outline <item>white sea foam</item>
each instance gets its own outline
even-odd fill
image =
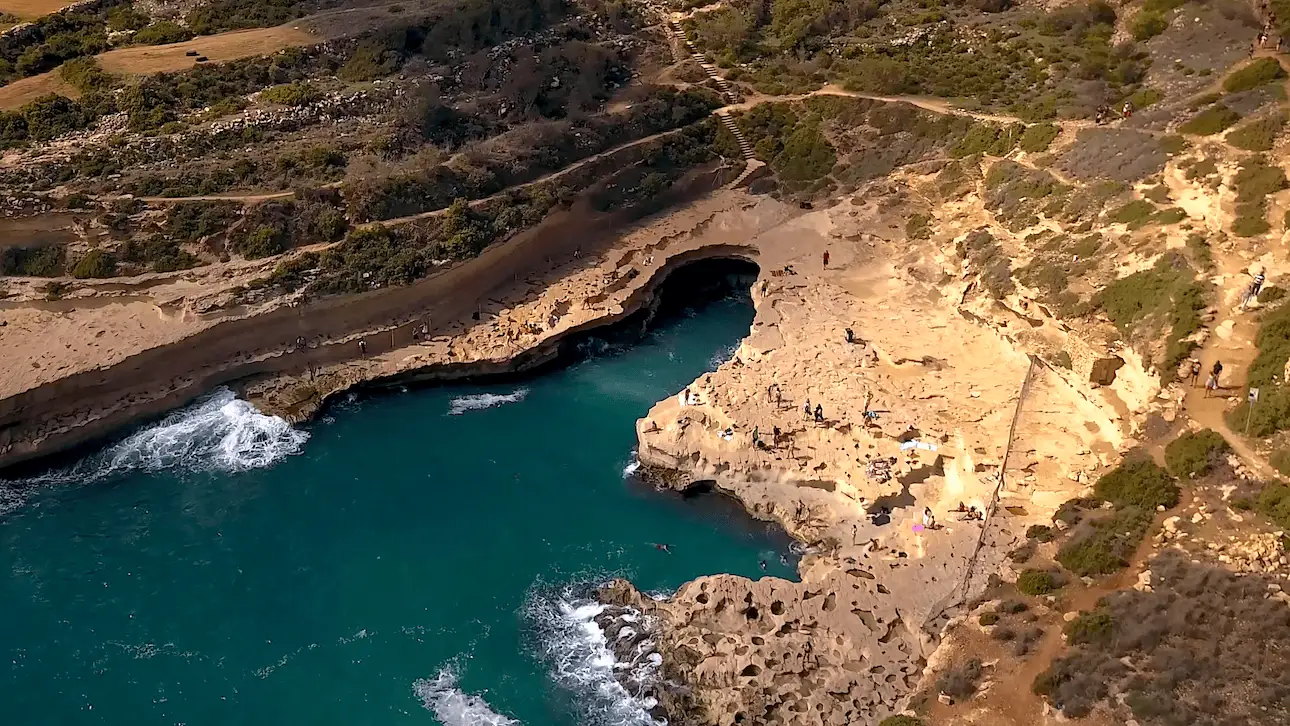
[[[639,470],[641,466],[641,464],[634,451],[630,460],[623,468],[622,473],[623,478],[629,478]]]
[[[654,643],[646,638],[636,645],[634,655],[625,661],[617,660],[604,632],[594,619],[605,611],[605,605],[590,599],[575,597],[569,590],[558,594],[537,594],[529,601],[528,614],[538,627],[542,641],[543,656],[550,666],[552,679],[579,697],[583,712],[580,721],[585,726],[666,726],[666,721],[655,720],[648,711],[658,703],[643,692],[631,692],[619,678],[635,685],[652,683],[657,680],[661,657],[655,658]],[[639,614],[624,613],[624,619],[636,623]]]
[[[192,405],[174,412],[159,422],[138,431],[116,444],[69,467],[9,484],[0,481],[0,513],[18,505],[30,487],[101,481],[132,470],[157,471],[174,468],[235,472],[270,466],[285,457],[300,452],[310,434],[293,428],[283,419],[262,414],[227,388],[221,388]]]
[[[460,415],[468,411],[485,409],[522,401],[528,394],[528,388],[521,388],[508,394],[480,394],[463,396],[452,399],[450,403],[449,415]]]
[[[722,365],[733,357],[738,349],[738,345],[734,344],[720,349],[711,356],[708,362],[707,371],[715,371]]]
[[[457,688],[457,675],[449,669],[443,669],[434,679],[419,679],[413,685],[414,692],[427,710],[431,711],[444,726],[512,726],[520,723],[516,720],[494,712],[482,697],[464,692]]]

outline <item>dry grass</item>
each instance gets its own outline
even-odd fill
[[[268,54],[287,47],[310,45],[324,40],[290,24],[272,28],[243,30],[196,38],[189,41],[161,46],[142,46],[109,51],[96,57],[103,70],[113,73],[144,74],[184,70],[196,64],[195,58],[186,56],[187,51],[196,51],[213,62],[227,61],[252,56]]]
[[[25,19],[31,19],[55,12],[73,3],[74,0],[0,0],[0,12],[6,12]]]
[[[325,40],[291,24],[272,28],[243,30],[196,38],[190,41],[161,46],[132,47],[109,51],[96,56],[101,67],[110,73],[143,75],[152,73],[181,71],[196,65],[196,58],[185,55],[189,51],[196,51],[213,63],[272,53],[286,47],[311,45]],[[61,79],[56,70],[16,81],[0,88],[0,109],[12,110],[44,94],[55,93],[73,98],[78,96],[77,91]]]
[[[15,109],[41,96],[54,93],[72,98],[79,98],[79,92],[63,80],[56,71],[53,71],[18,80],[0,88],[0,109],[7,110]]]

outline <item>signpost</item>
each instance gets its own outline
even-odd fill
[[[1252,417],[1252,413],[1255,403],[1259,400],[1260,392],[1260,388],[1250,387],[1247,397],[1248,404],[1247,415],[1247,420],[1245,428],[1245,436],[1248,436]]]

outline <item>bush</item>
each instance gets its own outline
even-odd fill
[[[1109,614],[1099,611],[1089,613],[1082,613],[1075,619],[1065,625],[1064,632],[1070,645],[1078,645],[1106,640],[1111,636],[1114,625],[1114,620]]]
[[[1019,144],[1021,150],[1030,153],[1039,153],[1047,150],[1060,133],[1060,127],[1048,123],[1030,125],[1020,137]]]
[[[1210,429],[1204,429],[1198,432],[1187,432],[1168,444],[1165,450],[1166,463],[1170,472],[1178,477],[1195,477],[1207,473],[1215,462],[1230,450],[1228,443],[1221,435]]]
[[[82,256],[72,268],[71,275],[77,279],[98,278],[109,278],[115,276],[116,266],[116,260],[110,253],[97,249],[92,249]]]
[[[115,86],[117,81],[116,77],[102,70],[97,61],[92,57],[82,57],[67,61],[59,67],[58,72],[60,77],[83,94],[103,93],[109,91]]]
[[[936,685],[938,692],[947,694],[958,700],[962,700],[970,697],[975,694],[982,674],[982,665],[980,660],[974,658],[969,660],[961,666],[952,668],[938,678]]]
[[[932,233],[931,224],[932,218],[927,215],[915,213],[908,218],[906,225],[906,235],[911,239],[929,239]]]
[[[1136,15],[1130,25],[1130,33],[1136,41],[1146,41],[1164,32],[1168,27],[1168,21],[1159,13],[1144,10]]]
[[[285,234],[280,230],[270,226],[260,226],[234,244],[234,251],[249,259],[257,259],[280,254],[288,249],[288,241]]]
[[[66,248],[61,243],[28,247],[12,246],[0,249],[0,275],[40,277],[57,277],[63,274],[66,261]]]
[[[979,617],[979,624],[983,626],[991,626],[997,623],[1000,619],[1000,614],[993,612],[984,612]]]
[[[1179,131],[1183,133],[1204,136],[1213,135],[1221,132],[1232,126],[1241,119],[1241,115],[1237,112],[1220,103],[1204,110],[1179,127]]]
[[[139,12],[129,5],[118,5],[109,10],[107,16],[107,27],[113,31],[139,30],[147,26],[150,20],[147,15]]]
[[[1267,304],[1278,301],[1286,297],[1286,290],[1274,285],[1263,287],[1257,297],[1258,303]]]
[[[1150,222],[1156,210],[1156,206],[1145,200],[1133,200],[1109,212],[1107,216],[1109,222],[1117,224],[1124,224],[1130,229],[1138,229]]]
[[[1269,195],[1287,188],[1288,184],[1285,172],[1279,165],[1269,163],[1264,156],[1255,156],[1244,160],[1233,180],[1233,185],[1236,189],[1238,203],[1260,203]]]
[[[1026,532],[1025,536],[1029,539],[1034,539],[1040,542],[1050,542],[1056,537],[1057,533],[1054,528],[1046,525],[1041,525],[1037,524],[1029,527]]]
[[[1256,211],[1262,211],[1257,209],[1247,210],[1237,207],[1248,213],[1233,220],[1231,231],[1236,236],[1246,238],[1260,236],[1270,231],[1271,227],[1268,221],[1263,216],[1251,216]]]
[[[1065,568],[1078,576],[1089,576],[1113,573],[1127,566],[1129,558],[1137,548],[1152,520],[1152,513],[1135,507],[1115,510],[1111,515],[1091,518],[1081,522],[1080,527],[1058,551],[1056,559]]]
[[[321,96],[309,83],[301,81],[270,87],[261,92],[259,99],[267,103],[294,106],[303,106],[318,100]]]
[[[1026,611],[1030,608],[1028,604],[1019,600],[1006,600],[1000,604],[998,610],[1003,613],[1008,614],[1018,614]]]
[[[281,25],[304,14],[304,4],[295,0],[217,0],[200,6],[185,17],[186,25],[199,35],[208,35],[230,30]]]
[[[925,722],[920,719],[914,717],[902,715],[897,715],[886,718],[880,722],[878,726],[926,726]]]
[[[1246,121],[1229,132],[1226,137],[1227,142],[1239,148],[1251,151],[1267,151],[1272,149],[1277,138],[1286,124],[1286,117],[1284,113],[1278,112],[1269,115]]]
[[[1028,569],[1019,574],[1015,587],[1024,594],[1036,596],[1049,594],[1060,587],[1052,572],[1046,570]]]
[[[1290,526],[1290,486],[1280,482],[1272,482],[1265,485],[1255,502],[1255,510],[1270,518],[1279,526],[1285,528]]]
[[[1094,486],[1095,495],[1120,507],[1134,506],[1153,510],[1158,506],[1173,507],[1178,503],[1179,490],[1172,477],[1147,456],[1132,457],[1101,477]]]
[[[1264,57],[1250,62],[1241,68],[1229,74],[1223,81],[1223,89],[1229,93],[1237,93],[1252,89],[1270,82],[1284,78],[1288,75],[1276,58]]]
[[[133,43],[143,45],[159,45],[176,43],[186,41],[194,37],[194,33],[186,27],[170,21],[158,21],[136,32],[131,39]]]

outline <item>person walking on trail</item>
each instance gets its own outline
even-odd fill
[[[1193,358],[1190,363],[1190,384],[1194,389],[1198,384],[1198,380],[1202,370],[1201,362],[1197,359]]]
[[[1217,380],[1221,375],[1223,368],[1221,361],[1216,360],[1211,370],[1211,373],[1214,377]]]
[[[823,252],[822,257],[823,267],[827,269],[829,262],[830,258],[830,254],[827,250]]]
[[[811,406],[808,398],[804,404],[803,410],[805,417],[809,419],[811,415]]]
[[[1204,397],[1206,398],[1210,397],[1211,393],[1217,390],[1218,386],[1218,376],[1212,372],[1207,379]]]
[[[1122,116],[1124,119],[1128,119],[1132,117],[1133,111],[1133,107],[1131,102],[1126,100],[1122,108]]]
[[[1261,291],[1266,279],[1265,273],[1261,271],[1256,274],[1243,299],[1241,305],[1244,308],[1257,299]]]
[[[360,355],[365,356],[366,354],[367,345],[365,340],[358,340],[358,346]]]
[[[817,403],[814,410],[814,418],[817,423],[822,423],[824,419],[822,408],[822,405]]]

